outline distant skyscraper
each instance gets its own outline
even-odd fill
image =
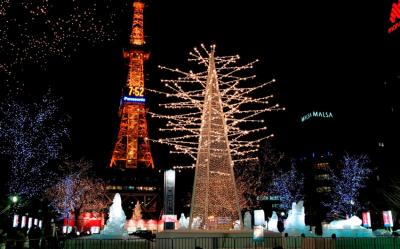
[[[314,108],[302,113],[298,118],[297,124],[293,127],[292,142],[293,157],[296,158],[296,166],[304,175],[304,203],[306,215],[306,224],[315,226],[325,219],[328,210],[323,204],[323,202],[329,200],[332,189],[331,187],[330,170],[336,168],[343,145],[341,141],[345,132],[340,125],[339,119],[340,113],[331,111],[327,109]]]

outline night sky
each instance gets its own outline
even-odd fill
[[[380,97],[374,95],[383,81],[382,64],[382,39],[390,4],[373,6],[367,1],[258,1],[213,1],[209,0],[195,1],[161,1],[151,0],[146,3],[145,18],[145,36],[152,55],[145,67],[146,87],[157,88],[163,75],[156,67],[162,65],[187,69],[191,65],[186,62],[187,55],[194,46],[216,44],[218,55],[240,54],[244,62],[259,58],[260,62],[255,69],[260,82],[276,78],[277,82],[270,90],[279,102],[288,109],[285,113],[271,115],[271,132],[276,134],[276,140],[281,139],[285,143],[291,143],[287,135],[291,127],[298,122],[301,114],[314,110],[331,111],[344,123],[348,133],[354,135],[352,139],[364,143],[359,138],[367,139],[376,135],[377,129],[369,120],[380,111],[380,106],[376,101]],[[115,36],[113,41],[93,45],[83,44],[67,59],[53,59],[46,72],[37,73],[34,66],[30,74],[25,71],[31,88],[51,85],[56,95],[63,98],[63,107],[71,118],[71,144],[69,148],[74,157],[86,157],[102,167],[108,164],[119,127],[118,110],[122,87],[126,82],[127,67],[121,53],[128,41],[131,10],[126,4],[116,1],[114,8],[127,8],[119,13],[114,24]],[[157,136],[158,122],[149,120],[149,128],[151,136]],[[150,98],[149,108],[154,108],[158,99]],[[163,160],[165,153],[157,153],[155,161]],[[99,6],[108,1],[98,1]]]

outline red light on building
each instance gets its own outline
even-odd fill
[[[96,227],[100,229],[102,229],[104,225],[104,215],[103,213],[93,212],[84,212],[79,216],[78,229],[80,231],[91,231],[92,226],[93,227]]]
[[[390,19],[389,17],[390,22],[393,24],[388,30],[389,35],[391,33],[400,27],[400,23],[399,20],[396,24],[396,19],[400,19],[400,0],[399,1],[398,3],[393,3],[392,6],[390,14]]]
[[[75,216],[74,214],[70,214],[68,217],[64,218],[63,225],[64,226],[74,227],[75,225]]]
[[[390,21],[393,23],[395,23],[396,19],[400,19],[400,0],[398,4],[394,3],[393,2],[391,11],[390,16]]]
[[[77,231],[81,232],[84,231],[91,231],[93,226],[94,227],[99,229],[99,230],[103,228],[104,226],[104,215],[103,213],[93,212],[84,212],[79,215],[78,219],[78,223],[76,226],[75,221],[75,216],[74,214],[70,214],[68,218],[64,218],[63,226],[65,227],[69,227],[68,230],[70,230],[75,226],[77,227]],[[67,231],[66,228],[65,231]]]

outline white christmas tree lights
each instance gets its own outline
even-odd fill
[[[239,66],[235,65],[240,56],[214,56],[216,46],[211,46],[210,52],[202,45],[203,53],[195,48],[188,59],[207,69],[196,73],[191,71],[187,72],[177,69],[161,68],[181,75],[176,79],[163,80],[166,89],[162,91],[158,90],[149,90],[163,96],[168,101],[159,105],[164,109],[161,113],[149,113],[154,117],[166,120],[166,126],[160,130],[166,135],[157,142],[171,146],[173,153],[186,154],[196,161],[195,180],[192,197],[190,221],[192,228],[221,229],[230,229],[234,222],[241,219],[233,170],[234,163],[257,159],[255,155],[261,141],[271,136],[266,133],[267,128],[260,114],[270,111],[283,109],[277,104],[270,104],[269,100],[273,95],[263,95],[265,87],[271,84],[274,80],[253,86],[249,81],[255,78],[255,75],[239,76],[247,69],[251,69],[258,60]]]

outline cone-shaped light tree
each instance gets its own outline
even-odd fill
[[[176,79],[164,80],[166,91],[150,90],[166,97],[167,102],[159,105],[166,110],[160,113],[150,113],[153,117],[166,119],[166,127],[161,129],[166,136],[157,141],[172,147],[172,153],[186,154],[195,160],[195,176],[192,197],[190,219],[190,228],[219,229],[230,229],[235,221],[241,218],[233,167],[235,162],[258,159],[255,156],[261,141],[271,136],[266,134],[266,127],[260,114],[269,111],[284,109],[277,104],[269,104],[268,102],[272,95],[265,96],[263,89],[275,80],[253,86],[245,86],[245,82],[255,78],[255,75],[239,76],[241,72],[251,68],[257,61],[251,62],[241,66],[235,66],[239,56],[227,56],[219,57],[215,56],[215,46],[211,46],[210,52],[202,45],[203,53],[194,48],[194,53],[190,53],[190,59],[207,69],[196,73],[191,71],[187,72],[177,69],[162,68],[182,75]]]

